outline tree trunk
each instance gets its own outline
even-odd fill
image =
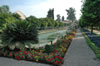
[[[91,27],[91,34],[93,34],[93,24]]]

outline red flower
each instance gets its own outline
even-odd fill
[[[12,56],[13,55],[11,51],[9,54],[9,56]]]
[[[52,61],[50,60],[52,59],[48,59],[48,62]]]
[[[20,57],[23,58],[23,56]]]
[[[22,52],[22,50],[19,51]]]
[[[50,54],[54,54],[52,51]]]
[[[55,58],[58,58],[58,56],[55,56]]]
[[[50,59],[53,60],[55,58]]]
[[[60,54],[57,56],[62,56]]]
[[[60,60],[64,58],[60,57],[59,57]]]
[[[13,54],[15,55],[16,57],[17,52]]]
[[[59,52],[57,50],[54,52]]]
[[[48,56],[43,56],[46,58]]]
[[[58,64],[58,61],[56,61],[55,64]]]
[[[21,53],[20,55],[22,55]]]
[[[61,63],[61,61],[57,62],[60,63]]]
[[[24,50],[24,54],[27,55],[28,53],[29,52],[25,52]]]
[[[14,57],[18,60],[20,60],[19,56]]]

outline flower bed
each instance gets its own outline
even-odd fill
[[[100,59],[100,38],[99,40],[100,36],[98,36],[95,34],[91,34],[88,30],[82,29],[82,33],[86,40],[88,44],[94,52],[95,53],[97,58]]]
[[[13,51],[6,48],[4,48],[0,49],[0,55],[3,56],[17,59],[18,60],[25,60],[37,62],[51,64],[59,66],[61,66],[61,63],[62,65],[64,61],[64,57],[67,50],[72,40],[73,39],[76,32],[76,30],[74,30],[70,35],[66,35],[63,37],[61,38],[63,39],[57,40],[59,41],[55,44],[47,47],[51,48],[49,50],[52,49],[52,51],[48,52],[47,53],[48,49],[47,51],[46,49],[41,47],[42,48],[37,49],[33,48],[32,49],[20,48],[20,50],[18,49],[13,50]]]
[[[84,29],[81,31],[85,32],[85,33],[93,43],[95,43],[96,46],[100,48],[100,36],[97,36],[97,35],[93,33],[91,35],[91,32],[87,31],[89,30]]]

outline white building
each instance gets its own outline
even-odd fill
[[[26,17],[21,11],[16,11],[15,13],[19,15],[21,19],[24,19],[22,20],[26,19]]]

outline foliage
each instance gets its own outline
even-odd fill
[[[38,19],[34,16],[30,16],[26,18],[27,21],[34,24],[35,27],[40,27],[41,24]]]
[[[48,14],[47,18],[37,18],[34,16],[30,16],[25,19],[26,20],[31,23],[35,25],[34,26],[40,30],[48,29],[57,28],[55,27],[59,28],[57,27],[63,27],[64,25],[64,23],[58,22],[54,20],[54,9],[50,9],[48,12]],[[15,22],[21,20],[19,15],[15,13],[11,13],[9,10],[9,7],[5,5],[3,6],[1,6],[0,9],[0,27],[1,29],[7,26],[5,25],[8,23]],[[5,12],[5,13],[4,14],[4,12]]]
[[[34,26],[34,25],[24,20],[22,21],[17,21],[12,23],[8,23],[5,28],[4,28],[2,33],[1,36],[2,43],[7,46],[9,46],[9,48],[13,49],[17,46],[19,47],[17,48],[23,47],[27,42],[27,41],[31,42],[27,44],[30,44],[32,42],[33,43],[37,43],[38,41],[38,37],[37,39],[38,34],[37,30]]]
[[[0,27],[1,29],[4,28],[7,23],[11,22],[15,22],[17,20],[9,10],[9,7],[6,5],[4,5],[0,7]]]
[[[39,21],[40,25],[41,23],[40,29],[43,29],[41,30],[46,29],[50,29],[58,27],[63,27],[64,25],[64,23],[60,22],[58,22],[50,18],[40,18]]]
[[[12,16],[19,20],[20,20],[20,16],[18,14],[14,13],[13,12]]]
[[[7,5],[2,5],[4,6],[0,6],[0,13],[6,14],[5,13],[7,14],[10,13],[9,8]]]
[[[52,10],[51,8],[48,12],[47,18],[50,18],[54,20],[54,7]]]
[[[75,9],[71,7],[68,9],[66,9],[68,17],[67,18],[68,20],[72,20],[72,21],[76,20],[75,13]]]
[[[45,52],[48,53],[53,52],[55,49],[53,45],[46,45],[45,48]]]
[[[62,21],[64,21],[64,16],[62,16]]]
[[[99,20],[100,22],[100,14],[99,16],[100,12],[99,13],[100,9],[99,6],[100,8],[100,3],[99,5],[100,1],[98,0],[92,0],[94,1],[88,0],[84,0],[83,2],[83,6],[81,10],[82,14],[81,20],[84,20],[80,23],[87,24],[86,26],[90,26],[91,28],[91,33],[93,33],[93,28],[95,25],[100,23]],[[82,24],[82,26],[83,26],[83,25]]]
[[[60,17],[60,13],[59,15],[58,13],[56,21],[60,21],[59,22],[61,21]]]

